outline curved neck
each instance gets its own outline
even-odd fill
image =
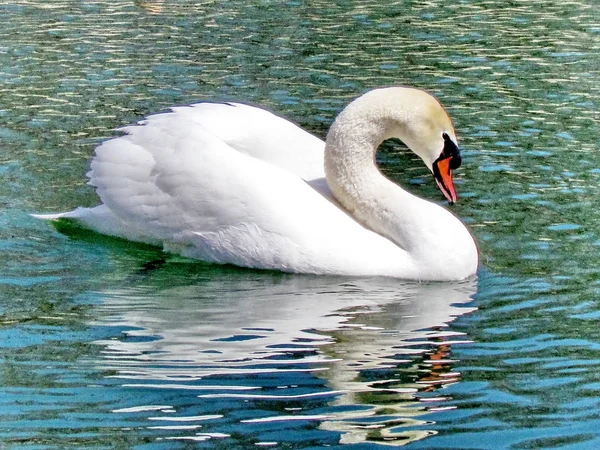
[[[408,88],[386,88],[369,92],[351,103],[340,114],[332,126],[327,137],[324,156],[326,179],[333,195],[350,214],[367,228],[385,237],[407,252],[411,267],[427,279],[448,279],[449,274],[457,278],[465,277],[475,272],[477,265],[477,251],[475,243],[467,228],[447,209],[411,194],[383,176],[377,167],[375,157],[379,145],[387,138],[398,137],[431,168],[443,149],[443,134],[453,129],[449,118],[437,101],[426,93]]]
[[[409,193],[383,176],[377,167],[375,157],[378,148],[383,141],[392,137],[403,139],[408,127],[409,114],[400,108],[401,103],[395,102],[393,118],[389,112],[391,100],[380,95],[375,99],[361,97],[350,104],[336,119],[327,136],[325,151],[325,171],[328,184],[335,198],[360,222],[372,230],[390,239],[408,251],[415,241],[415,235],[419,230],[419,214],[415,214],[418,206],[428,202]]]

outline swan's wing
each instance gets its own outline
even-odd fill
[[[146,242],[162,242],[168,250],[211,261],[230,263],[246,266],[296,271],[315,271],[323,269],[309,266],[320,262],[321,253],[348,252],[347,233],[369,233],[296,175],[236,150],[200,127],[194,127],[179,115],[176,127],[170,121],[150,120],[146,125],[128,129],[130,134],[107,141],[97,148],[89,176],[103,202],[123,224],[123,229],[137,230]]]
[[[384,238],[364,228],[298,176],[288,171],[238,151],[199,127],[189,126],[181,116],[175,129],[168,121],[153,121],[144,126],[129,129],[130,134],[107,141],[97,148],[89,176],[102,200],[118,220],[122,236],[127,237],[133,229],[138,240],[163,243],[167,250],[209,261],[252,267],[311,273],[385,274],[407,258],[405,253]]]
[[[236,103],[199,103],[192,105],[172,108],[172,112],[150,116],[140,124],[170,129],[176,131],[186,127],[197,127],[210,134],[236,150],[289,171],[307,180],[324,177],[323,160],[324,142],[296,125],[263,109]],[[139,127],[125,127],[125,131],[134,134],[139,131]]]

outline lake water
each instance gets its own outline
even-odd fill
[[[17,0],[0,2],[0,250],[0,448],[125,448],[148,449],[207,448],[382,448],[401,444],[412,449],[468,449],[600,448],[600,188],[600,11],[593,1],[496,0],[357,2],[250,0],[246,2]],[[166,255],[156,249],[107,238],[80,230],[58,230],[28,214],[62,211],[99,202],[84,178],[94,147],[117,128],[172,105],[204,100],[235,100],[264,105],[322,137],[339,109],[366,89],[391,84],[415,85],[437,94],[454,119],[464,156],[457,178],[460,201],[452,209],[471,227],[480,247],[482,264],[477,279],[461,283],[419,284],[384,279],[312,277],[218,267]],[[380,163],[387,174],[419,195],[441,201],[441,195],[423,166],[394,143],[381,152]]]

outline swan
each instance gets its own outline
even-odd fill
[[[390,87],[371,90],[351,102],[335,119],[324,142],[294,124],[263,109],[238,103],[201,103],[171,108],[168,112],[152,115],[135,125],[122,128],[123,135],[106,141],[96,149],[88,177],[103,203],[94,208],[78,208],[68,213],[37,215],[45,219],[70,219],[100,233],[164,247],[165,251],[209,262],[296,273],[359,276],[380,276],[416,280],[462,280],[476,273],[479,253],[473,237],[463,223],[446,208],[413,195],[383,176],[374,162],[378,146],[388,138],[397,137],[424,161],[450,205],[458,200],[451,173],[462,164],[452,121],[439,102],[427,92],[411,87]]]

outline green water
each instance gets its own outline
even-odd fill
[[[600,13],[593,1],[340,2],[40,1],[0,2],[0,251],[0,448],[316,448],[342,446],[362,449],[405,444],[409,448],[553,448],[594,449],[600,447],[600,284],[599,231]],[[216,267],[166,256],[157,250],[82,232],[62,233],[28,214],[63,211],[99,202],[85,177],[95,145],[116,133],[114,129],[173,105],[205,100],[233,100],[263,105],[321,136],[343,105],[369,88],[394,84],[413,85],[436,94],[454,118],[464,163],[456,175],[460,201],[452,209],[471,227],[480,247],[482,264],[476,281],[446,285],[418,285],[388,280],[305,277]],[[386,174],[423,197],[442,200],[427,170],[393,144],[379,156]]]

